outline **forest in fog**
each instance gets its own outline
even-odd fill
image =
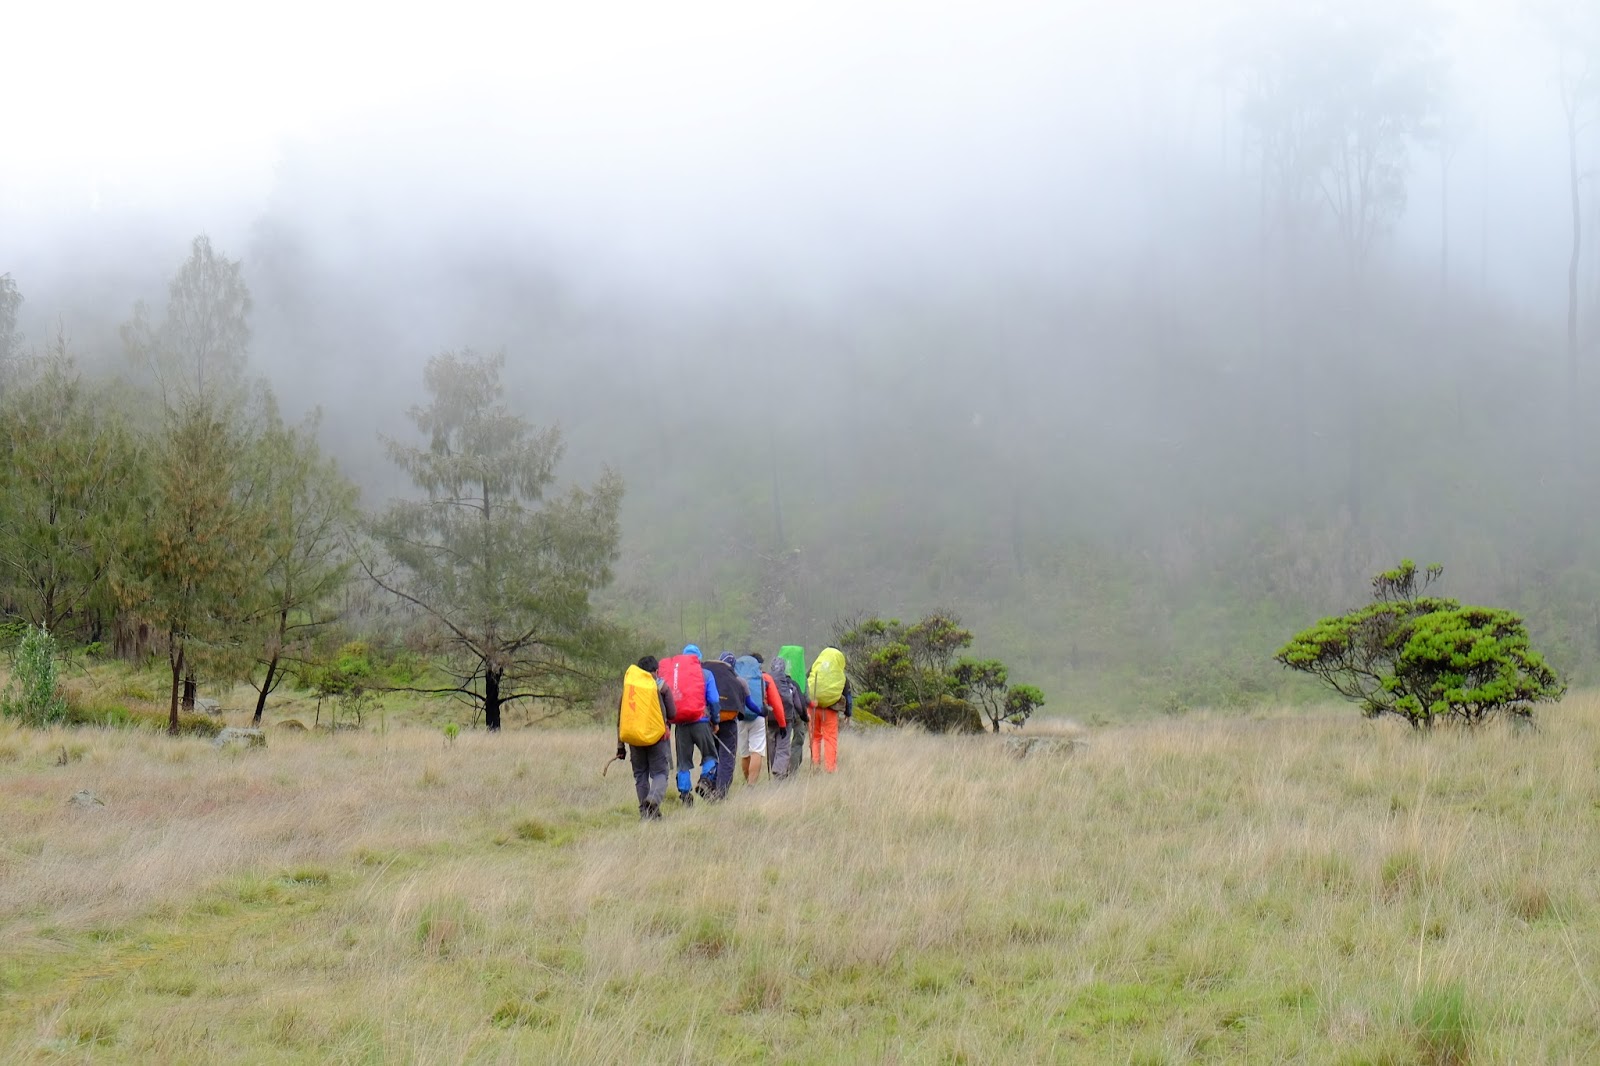
[[[417,440],[405,412],[424,401],[423,365],[444,351],[502,352],[509,408],[565,436],[559,483],[590,485],[611,469],[623,484],[615,578],[595,595],[608,617],[657,641],[713,648],[826,643],[840,619],[953,611],[1062,713],[1132,713],[1239,704],[1300,693],[1270,655],[1296,627],[1363,601],[1372,575],[1403,557],[1444,563],[1447,594],[1520,610],[1554,666],[1580,683],[1600,673],[1600,7],[1592,3],[1146,3],[1107,15],[1099,4],[1001,4],[981,16],[941,7],[818,7],[803,15],[565,15],[542,42],[499,42],[467,12],[446,28],[339,27],[374,38],[364,84],[340,97],[339,55],[318,51],[281,95],[268,68],[229,71],[215,102],[163,74],[115,105],[10,96],[27,114],[0,151],[0,387],[14,392],[30,361],[67,353],[86,379],[134,395],[153,386],[128,329],[140,300],[159,308],[197,233],[238,269],[250,295],[244,356],[291,422],[320,409],[315,436],[373,513],[414,491],[379,439]],[[351,620],[382,624],[382,596],[365,595]],[[225,47],[200,72],[223,78]]]

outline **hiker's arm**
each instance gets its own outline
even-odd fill
[[[615,758],[620,761],[626,757],[626,753],[625,746],[621,738],[620,729],[620,724],[622,708],[622,704],[619,700],[616,731],[618,741]]]
[[[720,706],[720,697],[714,677],[707,669],[704,673],[706,707],[708,711]]]
[[[846,717],[851,717],[853,714],[853,707],[854,701],[853,694],[849,680],[846,679],[843,691]]]
[[[783,700],[774,680],[769,677],[764,677],[764,684],[767,701],[773,708],[773,713],[780,729],[787,729],[787,722]]]

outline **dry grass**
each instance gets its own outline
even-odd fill
[[[847,735],[840,775],[740,791],[724,806],[671,809],[662,824],[637,825],[625,765],[599,775],[610,744],[599,732],[521,731],[496,738],[400,728],[383,736],[274,733],[267,751],[220,753],[203,741],[120,733],[26,734],[0,724],[0,1058],[6,1061],[737,1062],[1586,1062],[1600,1059],[1600,700],[1578,696],[1552,712],[1542,733],[1415,736],[1354,716],[1215,718],[1089,731],[1086,749],[1016,761],[990,737],[959,741],[888,733]],[[65,800],[87,787],[107,805],[82,811]]]

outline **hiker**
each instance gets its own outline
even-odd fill
[[[786,709],[788,716],[790,758],[789,773],[798,773],[806,760],[807,736],[810,719],[805,687],[807,675],[805,652],[802,646],[787,645],[779,650],[777,658],[785,662],[788,679],[793,684],[797,698],[797,706]],[[775,661],[773,675],[777,678]]]
[[[768,691],[770,681],[759,654],[752,652],[736,659],[735,671],[751,696],[749,704],[737,718],[737,752],[740,767],[748,784],[755,784],[759,782],[768,746],[767,741],[768,726],[775,704],[774,693]]]
[[[715,680],[720,699],[718,709],[712,712],[712,729],[716,744],[717,769],[714,778],[715,786],[711,797],[719,801],[728,795],[734,777],[738,732],[737,720],[741,711],[750,709],[750,693],[735,671],[736,657],[725,651],[719,659],[709,660],[704,664]]]
[[[626,671],[618,715],[618,740],[616,759],[630,758],[632,767],[641,821],[661,819],[660,807],[665,795],[667,775],[671,762],[671,741],[668,726],[675,716],[672,692],[657,675],[660,664],[654,656],[646,655]]]
[[[798,768],[798,760],[802,758],[805,739],[804,724],[808,717],[805,700],[797,683],[789,675],[789,664],[780,654],[771,664],[768,680],[772,687],[769,698],[780,709],[781,721],[776,714],[768,717],[768,743],[771,769],[774,777],[781,779],[787,777]]]
[[[713,794],[719,766],[710,720],[719,705],[720,695],[714,674],[702,664],[700,648],[688,643],[682,653],[661,664],[662,678],[672,697],[677,769],[676,783],[680,801],[685,807],[693,806],[695,792],[707,798]],[[693,758],[697,749],[701,756],[700,779],[691,792]]]
[[[812,666],[806,683],[813,715],[813,728],[810,740],[812,761],[828,773],[836,772],[839,719],[841,712],[846,719],[853,715],[853,695],[846,672],[846,660],[841,650],[830,647],[823,650]]]

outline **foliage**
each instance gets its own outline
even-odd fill
[[[252,723],[259,726],[267,699],[291,668],[303,668],[313,660],[317,641],[339,617],[332,602],[348,581],[351,562],[342,548],[356,515],[357,489],[339,471],[335,463],[322,455],[316,439],[321,416],[315,414],[299,427],[284,424],[271,403],[255,451],[259,500],[265,512],[264,551],[262,565],[257,665],[263,672],[258,681],[252,670],[251,684],[259,692]]]
[[[996,733],[1002,721],[1021,726],[1043,701],[1042,692],[1029,685],[1009,687],[1006,665],[994,660],[956,660],[956,656],[972,644],[973,635],[951,611],[934,611],[910,626],[897,619],[868,618],[837,626],[836,644],[845,652],[852,683],[858,692],[857,710],[895,724],[915,723],[933,732],[982,732],[982,715],[988,716]]]
[[[122,702],[101,700],[79,701],[68,698],[64,724],[85,727],[170,731],[170,722],[166,711],[135,706]],[[207,715],[179,711],[178,735],[209,737],[217,735],[225,725],[221,720]]]
[[[998,733],[1003,722],[1020,728],[1044,702],[1043,692],[1031,685],[1008,686],[1008,668],[998,660],[963,660],[957,662],[952,672],[955,695],[978,708],[990,721],[993,731]]]
[[[12,678],[0,700],[0,714],[29,726],[46,727],[61,720],[66,714],[66,702],[58,688],[57,645],[54,638],[44,626],[30,626],[14,653]]]
[[[610,666],[609,630],[592,615],[591,594],[609,583],[619,537],[620,479],[608,470],[593,489],[574,488],[554,496],[555,468],[563,450],[558,429],[536,430],[505,404],[500,378],[505,355],[486,357],[449,351],[430,360],[424,375],[431,402],[408,413],[428,444],[424,448],[388,441],[389,455],[427,495],[425,499],[398,502],[373,521],[372,534],[388,560],[363,559],[362,568],[376,584],[416,612],[427,646],[455,684],[434,691],[459,695],[482,707],[487,728],[499,729],[502,705],[519,700],[582,701],[593,691]]]
[[[7,520],[0,523],[0,598],[31,623],[61,634],[92,612],[103,619],[113,608],[109,580],[127,538],[145,472],[134,436],[82,380],[61,337],[49,356],[27,367],[0,404],[0,492]]]
[[[130,569],[119,590],[125,604],[166,637],[172,681],[169,711],[171,731],[178,732],[179,684],[202,664],[218,673],[243,675],[255,657],[245,638],[257,616],[267,522],[247,418],[244,364],[249,296],[240,277],[239,264],[216,256],[205,238],[196,238],[191,255],[172,282],[166,318],[159,329],[150,328],[141,305],[122,333],[131,354],[151,368],[161,386],[163,421],[152,450],[152,486],[141,525],[143,534],[130,550]]]
[[[1531,644],[1523,620],[1509,610],[1461,605],[1453,600],[1422,595],[1442,574],[1442,566],[1430,566],[1420,578],[1415,564],[1405,559],[1398,568],[1379,574],[1373,581],[1374,603],[1343,615],[1325,618],[1294,637],[1274,657],[1285,666],[1317,677],[1347,699],[1357,702],[1369,718],[1393,713],[1417,728],[1429,727],[1441,719],[1476,724],[1498,714],[1530,718],[1534,704],[1559,699],[1566,687]]]
[[[20,353],[22,338],[17,329],[18,315],[23,299],[11,274],[0,274],[0,387],[3,387],[11,369],[10,363]]]

